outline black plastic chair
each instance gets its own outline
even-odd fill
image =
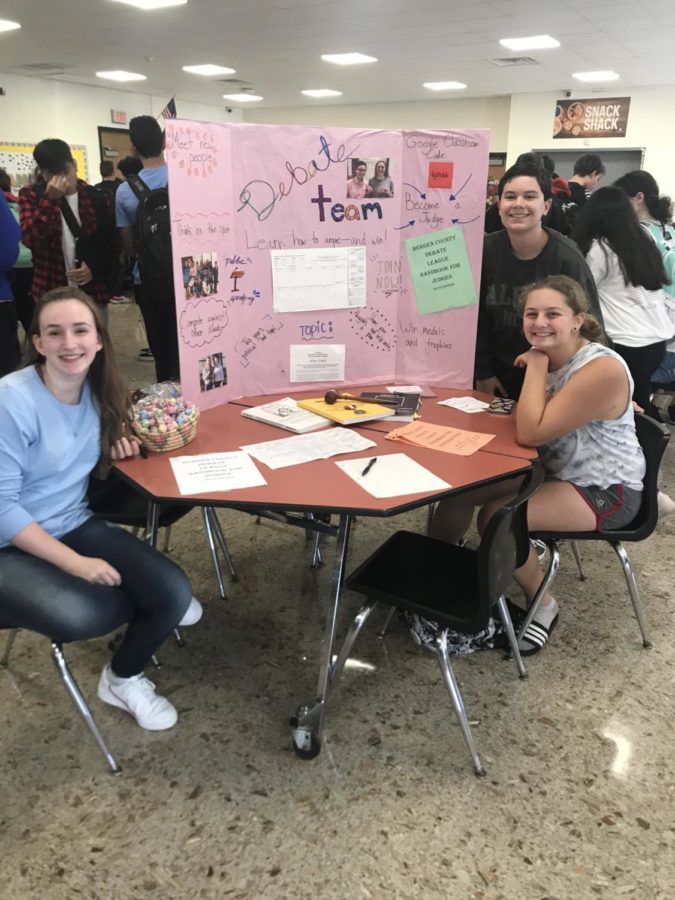
[[[369,598],[357,615],[331,668],[331,691],[342,672],[355,640],[370,614],[379,602],[426,617],[440,626],[436,639],[436,653],[449,694],[477,775],[485,775],[475,744],[458,685],[453,672],[447,645],[448,628],[471,636],[486,628],[495,605],[504,625],[520,676],[526,675],[505,599],[505,592],[515,569],[524,563],[529,551],[527,524],[527,501],[543,482],[543,470],[536,460],[516,496],[494,514],[487,526],[478,550],[453,545],[427,536],[405,531],[398,531],[347,578],[345,585]]]
[[[113,774],[118,774],[122,771],[108,747],[88,705],[82,693],[67,664],[61,642],[51,639],[51,653],[57,672],[76,708],[97,744]],[[6,626],[0,623],[0,630],[8,630],[9,632],[3,654],[0,660],[0,668],[8,668],[10,652],[19,629],[13,626]]]
[[[533,618],[544,595],[551,585],[559,566],[559,541],[570,540],[581,578],[585,580],[576,542],[581,541],[602,541],[610,545],[620,560],[637,620],[640,628],[644,648],[649,648],[651,644],[646,627],[638,589],[630,559],[622,542],[639,542],[650,536],[654,530],[658,521],[657,483],[661,461],[670,437],[670,431],[666,426],[643,414],[635,413],[636,432],[646,460],[646,472],[643,481],[642,503],[636,517],[628,526],[607,532],[563,532],[541,531],[532,533],[530,537],[545,543],[550,553],[549,565],[541,585],[529,608],[520,630],[519,636],[523,635]]]

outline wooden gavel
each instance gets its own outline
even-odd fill
[[[324,398],[325,402],[330,405],[334,404],[339,400],[358,401],[362,403],[367,403],[397,408],[400,404],[400,401],[394,399],[388,400],[383,400],[349,394],[350,393],[339,392],[331,388],[325,393]]]

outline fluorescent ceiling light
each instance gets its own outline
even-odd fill
[[[213,64],[201,64],[199,65],[190,65],[182,67],[183,71],[202,76],[228,75],[235,74],[236,70],[231,68],[221,66]]]
[[[540,35],[536,36],[508,39],[503,39],[499,41],[500,45],[514,51],[522,51],[542,49],[550,49],[560,47],[560,42],[548,35]]]
[[[316,98],[323,98],[341,96],[343,92],[329,89],[310,89],[308,90],[302,90],[301,93],[307,97]]]
[[[224,99],[236,102],[255,102],[263,100],[262,96],[249,93],[240,92],[242,93],[228,94],[223,94],[223,99]]]
[[[468,85],[457,81],[445,81],[443,82],[431,82],[423,83],[423,87],[433,91],[460,90],[466,89]]]
[[[612,71],[592,71],[588,72],[573,73],[572,77],[583,82],[600,82],[613,81],[619,79],[620,75]]]
[[[146,76],[138,73],[127,72],[122,70],[113,70],[111,71],[105,71],[97,72],[96,76],[103,79],[111,80],[121,82],[126,82],[147,80]]]
[[[10,20],[0,19],[0,32],[16,30],[21,28],[21,25],[18,23]]]
[[[356,52],[352,53],[334,54],[325,54],[321,56],[322,60],[339,65],[354,65],[378,62],[377,58]]]
[[[130,5],[142,10],[151,10],[186,5],[189,0],[114,0],[112,1]]]

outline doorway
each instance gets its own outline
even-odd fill
[[[118,179],[123,177],[117,168],[118,162],[127,156],[135,155],[133,147],[130,140],[128,129],[111,128],[98,126],[98,130],[100,157],[101,161],[111,160],[115,165],[115,175]]]

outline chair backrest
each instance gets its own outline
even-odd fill
[[[642,413],[635,413],[636,434],[643,451],[646,463],[646,472],[643,481],[643,492],[641,506],[635,518],[626,528],[618,529],[617,534],[622,534],[635,540],[641,540],[649,536],[656,526],[658,519],[657,484],[660,466],[666,447],[670,439],[670,432],[667,426]]]
[[[499,597],[504,594],[516,568],[520,567],[526,560],[530,549],[527,521],[527,501],[541,485],[544,479],[544,471],[540,462],[535,460],[517,495],[493,514],[482,536],[478,551],[479,593],[481,600],[490,604],[490,608]]]

